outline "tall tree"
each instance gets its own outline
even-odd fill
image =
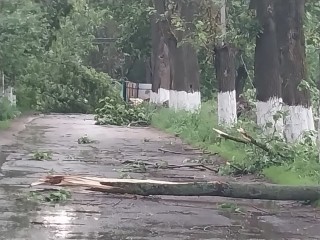
[[[193,21],[197,13],[198,4],[198,0],[191,0],[187,1],[181,0],[177,0],[176,5],[177,13],[176,20],[183,19],[184,21],[184,28],[182,29],[176,28],[171,36],[175,39],[169,44],[171,63],[171,72],[172,82],[170,94],[169,106],[174,109],[191,111],[198,110],[201,106],[200,83],[200,72],[197,55],[196,51],[190,42],[184,41],[186,37],[192,33],[194,29],[193,26]],[[178,22],[175,23],[179,26]]]
[[[220,42],[215,49],[215,63],[216,75],[218,83],[218,120],[219,124],[234,125],[237,121],[237,104],[235,84],[236,75],[235,56],[235,49],[226,42],[227,20],[226,18],[227,14],[226,8],[227,4],[226,0],[222,0],[221,8],[220,13],[220,19],[222,38]]]
[[[157,97],[159,102],[163,102],[168,98],[170,107],[176,110],[182,110],[193,111],[199,109],[201,102],[199,79],[199,68],[197,54],[191,43],[184,41],[186,37],[192,33],[193,29],[193,21],[197,12],[198,3],[194,0],[186,1],[182,0],[170,1],[159,1],[155,0],[155,5],[160,21],[156,20],[158,24],[153,23],[153,29],[160,32],[160,38],[157,32],[152,33],[153,51],[153,96]],[[169,90],[169,99],[166,91]],[[154,93],[159,94],[154,96]]]
[[[254,67],[255,69],[255,79],[254,79],[257,92],[256,100],[257,99],[256,107],[257,109],[257,124],[265,129],[267,134],[273,133],[275,129],[278,133],[282,134],[283,130],[283,121],[280,114],[277,116],[282,107],[282,97],[280,77],[277,38],[276,25],[275,21],[274,0],[260,0],[255,2],[257,18],[262,28],[256,38],[255,61]]]
[[[305,4],[305,0],[282,0],[280,1],[276,1],[275,7],[277,27],[277,36],[279,51],[281,75],[283,92],[283,100],[285,104],[285,109],[288,114],[285,118],[285,136],[288,142],[299,140],[305,131],[314,130],[314,126],[313,115],[311,107],[310,94],[309,90],[305,88],[301,85],[307,76],[306,65],[305,41],[304,30]]]
[[[170,39],[168,35],[169,25],[168,19],[163,16],[166,11],[166,0],[154,0],[154,6],[156,10],[151,19],[152,53],[151,51],[152,86],[152,90],[150,98],[150,101],[157,104],[161,104],[167,101],[169,101],[171,81],[170,73],[169,50],[168,46]]]

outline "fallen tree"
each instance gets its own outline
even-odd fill
[[[293,186],[279,185],[264,183],[228,182],[221,182],[217,181],[209,182],[176,182],[149,180],[125,179],[100,178],[94,177],[71,176],[55,175],[50,175],[45,177],[38,182],[32,184],[32,186],[43,185],[49,185],[69,187],[83,187],[89,190],[117,194],[129,194],[146,196],[153,195],[189,196],[216,196],[233,198],[254,199],[277,200],[285,200],[312,201],[320,199],[320,186]]]

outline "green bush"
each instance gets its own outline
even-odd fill
[[[12,119],[16,117],[19,113],[16,108],[17,107],[12,106],[10,102],[7,98],[1,98],[0,101],[0,121],[4,121]]]

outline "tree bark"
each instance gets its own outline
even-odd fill
[[[314,125],[310,99],[310,92],[306,89],[299,90],[299,86],[302,81],[306,79],[306,66],[305,39],[303,27],[303,24],[305,12],[305,0],[282,0],[280,1],[276,1],[275,8],[277,27],[277,38],[279,50],[279,54],[283,93],[283,100],[286,106],[285,108],[288,112],[288,115],[285,119],[285,134],[287,141],[292,142],[301,139],[301,137],[305,131],[314,130]]]
[[[282,118],[275,119],[274,117],[277,112],[281,111],[282,103],[282,97],[280,77],[280,69],[278,54],[278,50],[275,19],[274,10],[274,0],[260,0],[255,2],[257,17],[262,29],[262,30],[258,35],[256,39],[255,60],[255,75],[254,79],[257,92],[257,96],[256,97],[257,101],[256,105],[257,109],[257,124],[265,129],[267,135],[276,132],[282,136],[283,130],[283,122]]]
[[[171,27],[171,33],[167,36],[170,56],[171,76],[172,83],[171,85],[169,107],[170,107],[176,110],[196,111],[201,107],[200,84],[200,72],[197,55],[196,51],[190,43],[186,41],[182,43],[182,42],[193,30],[193,25],[192,23],[197,12],[198,4],[197,0],[192,0],[188,1],[182,0],[176,0],[177,14],[184,20],[185,26],[184,31],[178,30],[174,30],[174,27]]]
[[[235,49],[225,42],[226,40],[225,38],[227,30],[227,12],[226,7],[228,1],[224,0],[221,3],[220,16],[220,20],[222,39],[215,48],[215,62],[216,76],[218,83],[218,124],[221,125],[230,126],[234,125],[237,121],[237,106],[235,84],[236,73],[235,60]]]
[[[156,10],[151,19],[152,39],[152,58],[151,62],[152,68],[152,90],[150,98],[150,102],[158,104],[161,104],[169,100],[169,93],[171,82],[170,74],[170,70],[169,51],[166,39],[166,30],[169,24],[166,19],[161,18],[161,15],[165,13],[166,9],[166,0],[154,0],[154,6]]]
[[[192,22],[196,13],[197,5],[195,0],[188,1],[180,0],[175,1],[175,5],[176,13],[185,21],[186,29],[183,31],[175,30],[170,21],[170,15],[172,10],[167,9],[167,0],[154,0],[154,5],[157,12],[153,18],[152,23],[152,29],[153,62],[152,66],[153,72],[153,84],[150,102],[163,103],[169,100],[169,107],[178,110],[194,111],[200,108],[201,102],[199,86],[200,77],[198,61],[196,52],[190,43],[185,42],[178,46],[178,45],[192,30]],[[162,15],[166,15],[165,19]]]
[[[317,140],[318,154],[319,164],[320,162],[320,115],[319,117],[320,113],[320,102],[318,102],[318,111],[317,116],[318,114],[317,128],[318,132],[317,130]],[[319,73],[317,85],[317,87],[320,93],[320,71]],[[320,70],[320,50],[317,51],[319,51],[318,54],[318,66]]]
[[[237,106],[235,84],[236,75],[235,58],[235,49],[228,44],[224,44],[215,48],[215,63],[216,75],[218,82],[218,123],[221,125],[226,125],[231,126],[237,122]]]
[[[244,65],[240,65],[237,70],[236,78],[235,79],[235,83],[236,97],[237,103],[240,99],[240,97],[244,90],[245,84],[248,77],[248,74]]]
[[[148,84],[152,83],[152,73],[151,68],[152,70],[151,64],[151,60],[149,57],[145,59],[145,83],[149,83]]]
[[[248,102],[242,94],[244,90],[245,85],[248,75],[248,74],[244,65],[240,65],[237,70],[237,72],[235,82],[236,99],[237,107],[237,118],[239,118],[240,117],[242,113],[250,110],[249,104]]]
[[[75,176],[50,175],[42,179],[38,182],[32,184],[32,186],[43,185],[68,186],[71,187],[83,187],[90,190],[118,194],[130,194],[146,196],[153,195],[189,196],[216,196],[234,198],[253,199],[276,200],[294,200],[298,201],[311,200],[318,200],[320,196],[320,186],[295,186],[279,185],[263,183],[257,183],[221,182],[217,181],[209,182],[173,182],[149,180],[123,179],[117,179]]]

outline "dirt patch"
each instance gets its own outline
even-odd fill
[[[166,162],[177,165],[192,161],[196,161],[204,157],[198,150],[192,150],[179,139],[150,128],[134,128],[99,126],[94,125],[93,117],[89,115],[48,115],[32,120],[10,145],[2,146],[3,162],[0,179],[0,211],[5,214],[0,215],[0,239],[155,239],[198,239],[319,239],[319,224],[317,211],[309,207],[302,207],[299,203],[285,202],[236,200],[213,197],[146,197],[124,196],[77,191],[72,191],[72,200],[58,204],[49,204],[27,201],[25,197],[30,190],[29,184],[50,173],[73,174],[115,178],[130,177],[141,179],[149,178],[174,181],[213,180],[239,180],[219,176],[211,171],[201,171],[197,169],[141,169],[120,164],[124,161],[144,161],[150,163]],[[38,161],[30,159],[34,151],[52,151],[52,160]],[[86,135],[94,142],[88,144],[78,144],[78,139]],[[214,162],[215,156],[209,156],[209,160]]]

